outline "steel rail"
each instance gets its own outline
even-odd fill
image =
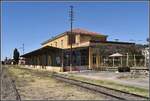
[[[107,96],[121,100],[147,100],[150,98],[143,96],[127,92],[115,89],[103,86],[91,83],[84,81],[74,79],[66,77],[61,75],[55,74],[53,74],[53,78],[54,77],[59,80],[75,85],[79,86],[83,88],[85,88],[89,90],[97,92],[103,94]]]
[[[12,80],[12,79],[9,74],[10,73],[7,73],[5,75],[10,81],[13,88],[15,92],[16,97],[16,101],[21,101],[21,98],[19,93],[15,84],[15,80]],[[4,73],[4,67],[2,70],[3,70]],[[5,69],[9,68],[7,67],[5,68]],[[6,72],[6,70],[5,71]]]
[[[21,98],[19,93],[17,89],[15,84],[15,80],[12,80],[11,78],[12,85],[16,93],[16,99],[17,101],[21,101]]]

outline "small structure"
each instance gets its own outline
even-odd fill
[[[14,63],[14,60],[12,59],[6,59],[4,62],[5,65],[9,65]]]
[[[21,65],[25,65],[25,58],[21,57],[20,56],[18,64]]]
[[[119,53],[115,53],[109,56],[110,57],[114,58],[113,59],[113,68],[115,64],[114,65],[115,60],[114,62],[115,58],[116,57],[120,57],[121,65],[122,67],[122,57],[123,55]]]

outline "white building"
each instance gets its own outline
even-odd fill
[[[145,62],[146,60],[145,65],[148,66],[149,62],[149,47],[146,47],[146,48],[142,50],[142,55],[146,56],[145,57]]]

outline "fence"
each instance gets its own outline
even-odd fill
[[[148,67],[149,61],[150,60],[146,59],[143,55],[122,55],[124,56],[116,57],[103,56],[102,55],[100,60],[101,62],[100,63],[102,64],[100,64],[103,68],[103,66],[106,67],[104,66],[109,67],[115,67],[122,66],[137,67]]]

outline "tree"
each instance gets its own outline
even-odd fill
[[[14,62],[14,64],[18,64],[19,60],[19,56],[20,56],[19,52],[15,47],[13,56]]]

